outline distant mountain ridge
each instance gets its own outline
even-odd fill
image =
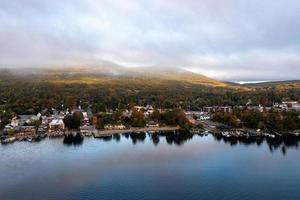
[[[147,81],[151,80],[164,81],[176,81],[194,84],[218,87],[224,87],[228,86],[224,83],[210,78],[203,75],[194,73],[187,70],[183,68],[171,68],[149,67],[125,67],[115,64],[110,63],[99,66],[68,67],[37,68],[25,68],[16,70],[12,69],[6,70],[14,74],[20,76],[29,76],[34,79],[42,79],[45,81],[56,81],[68,83],[74,83],[82,81],[86,83],[99,83],[104,81],[123,80],[137,79]]]
[[[75,83],[94,84],[104,84],[118,82],[118,84],[125,84],[130,82],[133,84],[161,84],[170,81],[190,84],[202,86],[225,87],[242,89],[243,90],[251,90],[255,88],[268,88],[275,87],[279,89],[296,88],[300,88],[300,80],[278,81],[266,81],[254,83],[247,83],[241,84],[234,82],[230,82],[226,81],[224,82],[213,79],[206,76],[189,71],[184,68],[176,67],[157,67],[153,66],[143,67],[125,67],[114,63],[104,62],[96,66],[88,66],[90,65],[71,67],[66,66],[60,67],[48,67],[16,68],[0,69],[0,76],[4,76],[5,74],[18,76],[28,80],[37,81],[61,83],[67,83],[71,84]]]

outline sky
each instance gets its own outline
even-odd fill
[[[90,65],[95,66],[110,62],[129,67],[149,66],[183,68],[221,80],[242,81],[277,80],[300,79],[300,0],[294,0],[131,0],[5,0],[1,0],[0,7],[0,67],[30,67]]]

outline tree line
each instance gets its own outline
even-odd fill
[[[230,113],[218,112],[213,115],[212,120],[223,123],[233,127],[244,127],[252,129],[258,129],[271,131],[281,133],[286,133],[291,131],[300,130],[300,113],[296,111],[281,111],[274,109],[269,110],[265,110],[261,112],[257,110],[245,109],[239,110],[241,109],[235,109],[234,112]]]

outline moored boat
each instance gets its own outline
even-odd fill
[[[9,137],[11,138],[7,138],[1,141],[2,144],[14,143],[13,142],[17,139],[14,137]]]

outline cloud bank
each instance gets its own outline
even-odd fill
[[[300,71],[300,1],[296,0],[191,0],[125,0],[54,0],[50,1],[30,0],[2,0],[0,8],[0,67],[16,66],[21,67],[34,66],[71,65],[96,65],[104,61],[114,62],[121,65],[132,66],[156,66],[183,67],[192,71],[202,73],[211,77],[226,80],[266,80],[299,79]]]

